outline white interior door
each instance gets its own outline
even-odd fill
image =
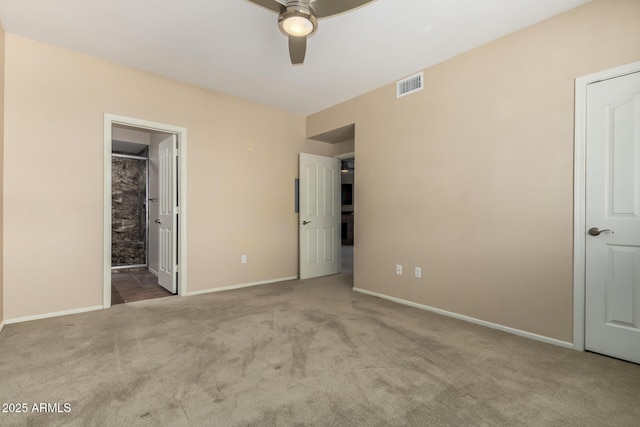
[[[591,84],[587,89],[586,172],[586,264],[585,349],[634,362],[640,364],[640,72]]]
[[[338,273],[340,254],[340,225],[341,221],[339,163],[338,159],[308,154],[300,153],[299,166],[299,202],[300,278],[305,279]]]
[[[177,135],[171,137],[159,144],[159,216],[157,221],[158,227],[158,279],[160,285],[175,294],[177,290],[177,235],[178,199],[177,191],[178,187],[177,158]]]

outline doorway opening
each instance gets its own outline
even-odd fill
[[[355,220],[355,152],[348,153],[335,156],[341,163],[340,177],[341,181],[341,265],[340,271],[345,274],[351,275],[351,282],[353,282],[354,264]]]
[[[164,297],[174,295],[171,289],[166,289],[160,285],[158,278],[157,255],[159,251],[157,234],[159,176],[158,178],[159,143],[172,137],[171,134],[112,124],[112,186],[111,209],[112,214],[111,269],[111,305]]]
[[[341,254],[341,271],[344,273],[349,273],[353,274],[354,238],[354,226],[355,212],[354,208],[355,168],[355,157],[341,159]]]
[[[105,114],[105,128],[104,242],[103,307],[107,308],[115,304],[158,298],[173,295],[186,295],[186,129],[147,121]]]
[[[299,203],[300,207],[299,222],[299,255],[301,279],[339,273],[344,275],[344,283],[354,286],[355,228],[355,122],[307,138],[335,145],[333,150],[334,154],[331,158],[300,153],[299,174]],[[315,201],[306,205],[307,200]],[[329,200],[332,206],[326,205]]]

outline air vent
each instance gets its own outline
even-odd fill
[[[421,90],[423,89],[423,72],[419,73],[397,82],[397,98],[399,98]]]

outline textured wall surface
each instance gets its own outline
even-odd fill
[[[140,265],[146,263],[146,161],[126,158],[113,157],[112,162],[112,266]]]

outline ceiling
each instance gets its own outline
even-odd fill
[[[308,115],[387,84],[495,39],[590,1],[586,0],[376,0],[353,11],[320,20],[318,32],[309,39],[304,65],[292,66],[289,59],[287,39],[279,31],[275,13],[244,0],[0,0],[0,20],[7,32],[109,60],[303,115]]]
[[[112,152],[119,153],[123,153],[131,155],[138,155],[142,153],[148,147],[148,145],[130,142],[125,141],[113,140],[112,143]]]
[[[115,152],[136,155],[141,154],[151,143],[151,135],[160,135],[168,138],[171,134],[154,130],[119,124],[112,124],[112,151]]]

